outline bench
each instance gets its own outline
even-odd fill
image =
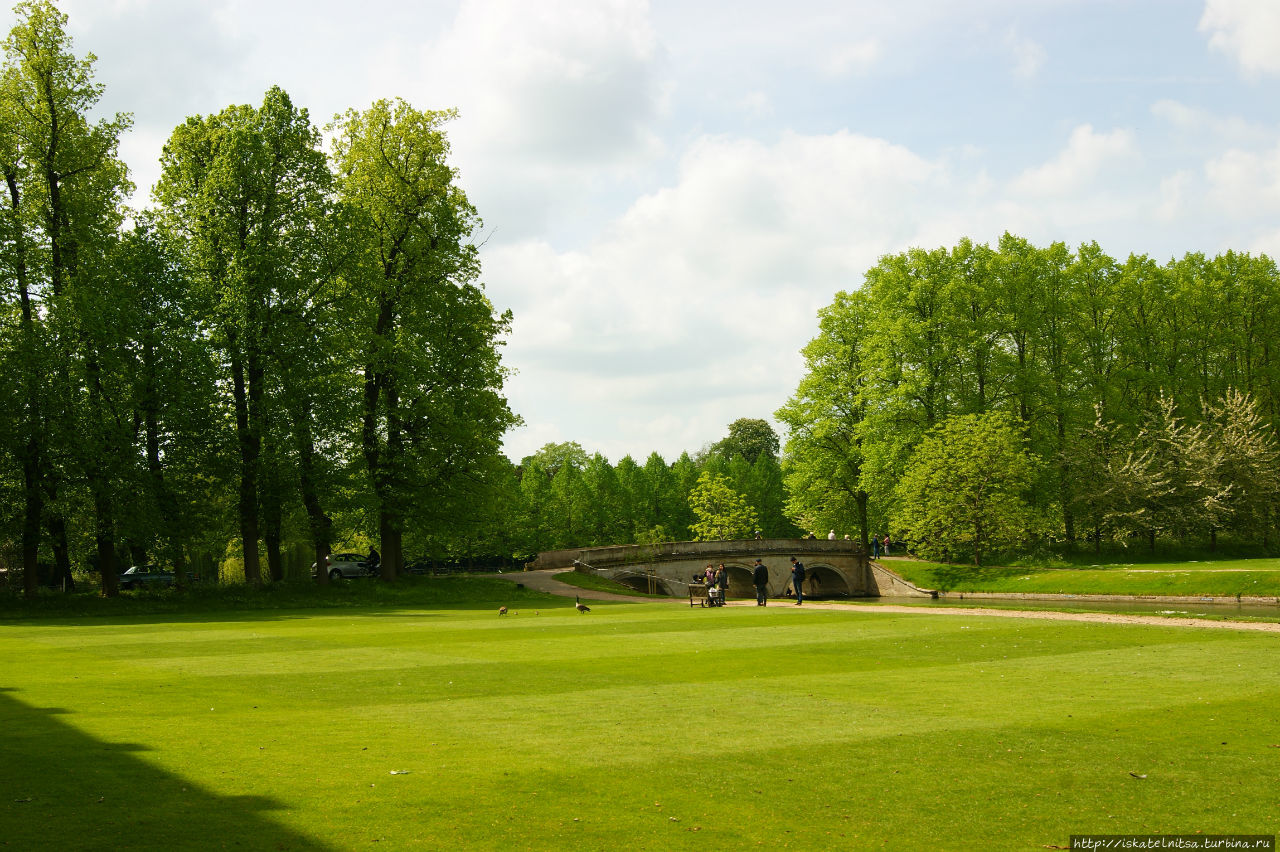
[[[708,587],[703,583],[691,583],[688,588],[689,594],[690,608],[694,606],[696,601],[698,605],[704,607],[708,605]]]

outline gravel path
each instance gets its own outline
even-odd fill
[[[852,614],[869,613],[918,614],[949,616],[961,615],[1121,624],[1193,627],[1207,629],[1221,629],[1280,633],[1280,623],[1235,621],[1106,613],[1082,613],[1045,610],[1016,610],[987,608],[930,606],[926,607],[879,604],[854,605],[814,601],[799,607],[782,599],[769,604],[786,610],[815,609],[846,612]],[[555,579],[556,574],[563,573],[565,569],[547,569],[536,571],[491,575],[500,579],[522,584],[531,589],[565,597],[579,596],[584,599],[627,602],[688,605],[687,599],[631,596],[578,588]],[[755,606],[752,600],[728,601],[730,607]]]

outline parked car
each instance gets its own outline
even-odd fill
[[[426,575],[439,572],[433,571],[432,564],[429,560],[425,559],[408,560],[404,566],[404,573],[415,575]]]
[[[377,571],[369,565],[366,554],[354,553],[335,553],[328,556],[328,574],[331,580],[357,578],[371,576]],[[313,563],[311,570],[313,578],[317,576],[317,565]]]
[[[146,565],[142,566],[132,566],[119,576],[119,582],[120,588],[126,590],[143,588],[149,586],[170,587],[174,585],[174,573],[153,565]]]

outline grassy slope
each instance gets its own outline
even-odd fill
[[[975,567],[891,559],[885,565],[919,586],[950,591],[1027,592],[1082,594],[1247,596],[1280,597],[1280,559],[1248,559],[1192,562],[1123,564],[1044,569],[1021,567]]]
[[[555,575],[556,579],[563,583],[587,590],[602,591],[636,597],[650,597],[647,593],[636,590],[615,581],[593,575],[570,570]]]
[[[215,845],[281,849],[358,848],[380,841],[390,848],[456,849],[1019,848],[1065,845],[1071,833],[1275,832],[1274,784],[1280,751],[1280,679],[1275,636],[1191,629],[749,608],[708,611],[635,604],[598,604],[581,616],[564,600],[528,599],[515,615],[500,619],[489,606],[271,613],[182,618],[8,621],[0,630],[5,690],[0,696],[1,833],[17,848],[188,848]]]

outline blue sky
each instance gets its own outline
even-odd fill
[[[135,127],[122,147],[145,205],[163,140],[186,116],[259,101],[268,85],[280,84],[323,125],[337,112],[396,95],[420,108],[459,108],[449,132],[462,182],[484,219],[484,281],[492,301],[516,316],[503,358],[516,373],[507,387],[513,408],[527,420],[505,445],[516,460],[550,441],[575,441],[614,460],[658,451],[669,459],[718,439],[738,417],[768,417],[792,393],[803,371],[799,350],[816,332],[816,312],[886,253],[953,244],[964,236],[991,243],[1007,230],[1040,243],[1097,241],[1115,257],[1144,252],[1162,260],[1192,251],[1280,252],[1280,2],[1265,0],[899,0],[688,2],[669,0],[370,0],[366,2],[246,0],[64,0],[77,50],[97,53],[106,109],[134,112]]]

